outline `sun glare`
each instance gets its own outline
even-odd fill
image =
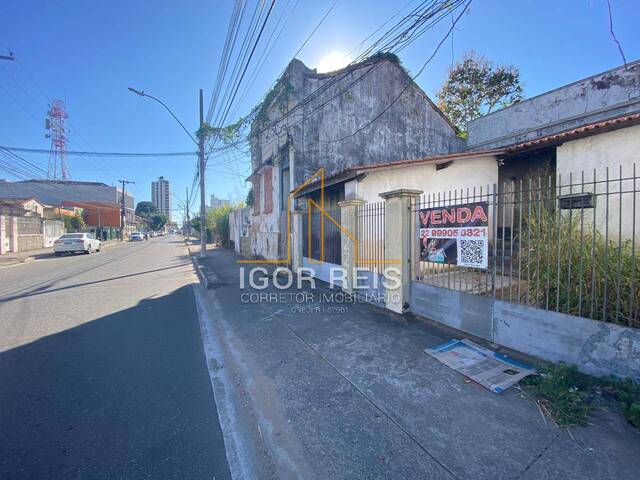
[[[316,66],[318,72],[323,73],[337,70],[347,66],[349,62],[349,59],[344,52],[335,51],[328,54],[323,57],[319,61]]]

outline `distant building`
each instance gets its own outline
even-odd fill
[[[211,209],[215,209],[220,207],[227,206],[231,203],[228,199],[221,199],[216,197],[213,193],[210,198],[210,207]]]
[[[67,181],[59,180],[34,180],[14,181],[0,180],[0,198],[34,198],[43,204],[51,206],[61,206],[66,202],[82,202],[116,204],[120,204],[122,197],[121,191],[115,187],[99,182]],[[126,193],[125,202],[126,210],[134,210],[134,197]]]
[[[171,196],[170,185],[169,181],[160,176],[157,181],[151,183],[151,197],[153,205],[157,208],[159,212],[163,214],[168,218],[168,222],[172,221]]]
[[[32,197],[33,198],[0,198],[0,214],[4,215],[27,216],[38,216],[43,217],[45,206]]]

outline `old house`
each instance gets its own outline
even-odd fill
[[[319,73],[294,59],[266,97],[253,123],[250,135],[252,172],[248,180],[252,182],[254,200],[250,234],[252,255],[272,259],[286,257],[287,215],[289,192],[323,167],[326,176],[358,166],[386,163],[399,158],[414,159],[429,156],[444,155],[460,151],[464,146],[455,129],[423,91],[416,85],[394,55],[377,55],[362,62],[331,73]],[[344,198],[344,189],[328,187],[325,192],[326,206],[331,207]],[[380,116],[372,127],[367,123],[376,116]]]
[[[485,193],[495,185],[499,194],[508,194],[513,199],[528,195],[548,195],[547,189],[558,189],[559,194],[572,194],[583,191],[602,196],[622,187],[625,192],[633,188],[631,180],[617,181],[634,175],[633,164],[639,162],[640,140],[640,61],[636,61],[533,97],[470,122],[467,141],[461,151],[446,155],[429,155],[415,159],[400,154],[390,162],[382,162],[376,165],[359,165],[339,170],[327,178],[326,183],[334,189],[341,189],[343,197],[378,203],[380,193],[403,188],[423,191],[427,195],[460,195],[460,190],[483,188]],[[614,239],[620,232],[625,239],[632,234],[633,218],[640,225],[640,208],[633,208],[633,195],[624,194],[617,203],[611,201],[608,209],[596,208],[596,223],[601,226],[609,224],[609,236]],[[297,197],[312,197],[320,189],[317,183],[298,191]],[[509,229],[513,216],[509,208],[498,220],[499,227]],[[619,225],[620,210],[627,221]],[[535,191],[540,178],[543,192]]]

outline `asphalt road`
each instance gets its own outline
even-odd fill
[[[194,279],[191,264],[181,240],[177,235],[134,244],[117,245],[98,253],[61,258],[50,256],[0,271],[0,479],[66,478],[162,478],[217,479],[230,477],[214,399],[204,358],[192,287]]]

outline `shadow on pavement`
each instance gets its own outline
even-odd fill
[[[229,472],[215,405],[202,349],[198,320],[191,286],[185,286],[163,297],[143,300],[133,307],[14,349],[0,353],[0,406],[0,479],[62,478],[185,478],[194,479],[229,478]]]
[[[177,265],[139,272],[132,273],[115,277],[106,278],[89,282],[85,282],[66,286],[58,288],[50,289],[51,284],[47,284],[39,286],[25,293],[22,293],[6,297],[0,297],[0,301],[8,301],[30,297],[47,293],[51,293],[75,288],[84,286],[93,285],[116,280],[149,274],[151,273],[184,267],[183,263]]]

